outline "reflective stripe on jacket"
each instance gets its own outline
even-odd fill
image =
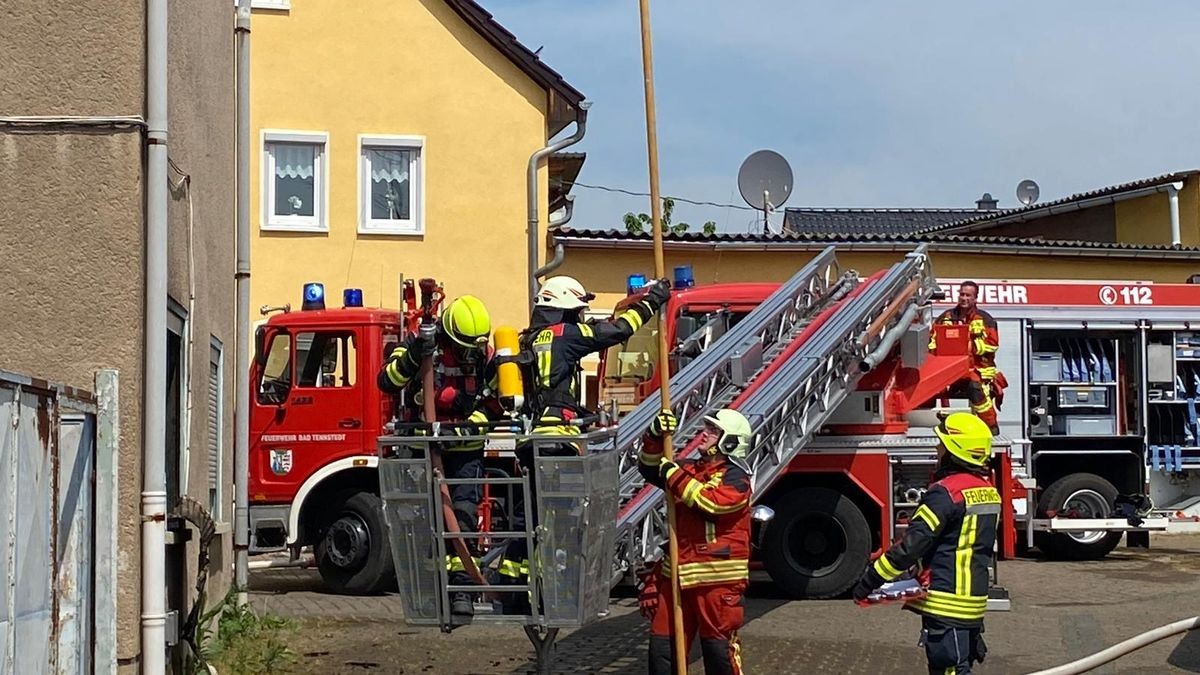
[[[668,492],[680,507],[675,510],[679,560],[679,576],[681,588],[710,584],[745,582],[749,576],[750,538],[750,474],[743,467],[720,454],[686,462],[670,470],[665,479],[661,476],[662,448],[660,439],[646,436],[640,461],[640,472],[648,482]],[[665,575],[671,575],[669,560],[664,560],[662,568]]]
[[[910,520],[903,538],[875,561],[874,570],[886,581],[891,581],[919,562],[923,571],[929,574],[928,597],[907,602],[905,608],[959,625],[969,626],[978,625],[984,616],[990,583],[989,574],[1002,504],[999,492],[983,477],[966,471],[948,475],[934,483],[925,494]]]

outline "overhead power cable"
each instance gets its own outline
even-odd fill
[[[578,187],[588,189],[592,189],[638,197],[650,197],[650,194],[619,188],[581,183],[577,181],[573,182],[553,179],[554,184],[567,187]],[[719,208],[730,208],[748,211],[758,211],[749,206],[698,200],[694,200],[677,196],[663,195],[663,199],[670,199],[676,202],[700,206],[707,206]]]

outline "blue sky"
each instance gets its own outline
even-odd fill
[[[762,148],[774,149],[790,160],[796,185],[786,206],[970,207],[985,190],[998,198],[1002,207],[1016,206],[1015,187],[1025,177],[1039,182],[1043,201],[1083,190],[1200,165],[1200,88],[1195,85],[1200,56],[1200,3],[1177,0],[1142,3],[1101,0],[900,3],[866,0],[851,3],[789,0],[654,0],[652,8],[661,182],[664,194],[744,206],[735,186],[738,167],[747,154]],[[638,13],[636,0],[482,0],[497,19],[564,76],[592,101],[587,138],[573,149],[589,154],[579,182],[648,192]],[[647,211],[648,199],[576,187],[575,227],[618,227],[625,211]],[[755,213],[737,209],[679,205],[677,218],[697,224],[711,218],[725,231],[747,231]]]

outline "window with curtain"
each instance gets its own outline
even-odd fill
[[[325,214],[325,140],[323,135],[295,133],[267,134],[264,147],[264,227],[271,229],[312,230],[322,231],[327,228]]]
[[[421,208],[421,164],[423,140],[415,137],[361,137],[360,231],[373,233],[418,234],[423,232]]]

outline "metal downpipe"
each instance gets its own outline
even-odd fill
[[[145,178],[145,247],[144,252],[145,280],[143,394],[141,532],[141,648],[142,672],[148,675],[161,675],[166,669],[166,620],[165,543],[167,500],[165,467],[167,299],[168,263],[168,0],[146,0],[146,50],[147,166]]]
[[[570,137],[537,150],[530,157],[528,165],[527,186],[527,266],[529,279],[528,308],[531,313],[538,288],[539,243],[538,182],[538,169],[542,159],[552,154],[577,143],[584,138],[586,131],[587,112],[591,104],[586,101],[580,104],[576,119],[576,130]]]
[[[554,253],[552,259],[545,265],[535,271],[533,275],[535,280],[547,275],[555,270],[562,265],[565,257],[565,248],[562,243],[556,242],[554,246]],[[573,218],[573,212],[574,200],[573,196],[568,196],[565,208],[565,213],[563,217],[549,223],[549,227],[559,227],[567,224]]]
[[[248,527],[249,375],[250,311],[249,164],[250,160],[249,79],[249,45],[251,0],[239,0],[236,12],[235,36],[236,40],[236,150],[237,154],[236,221],[236,235],[235,398],[234,425],[235,446],[234,457],[235,511],[234,547],[235,553],[235,584],[238,604],[243,605],[247,602],[248,576]]]

